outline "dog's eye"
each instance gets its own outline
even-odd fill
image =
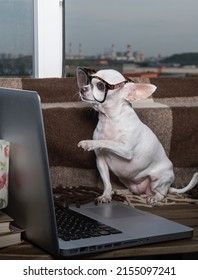
[[[104,83],[100,82],[97,83],[97,87],[100,91],[104,92],[105,91],[105,87]]]

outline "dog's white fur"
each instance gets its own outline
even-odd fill
[[[104,103],[100,103],[96,101],[89,101],[86,99],[93,100],[93,90],[95,96],[100,93],[96,86],[97,79],[92,79],[92,87],[88,86],[81,96],[82,100],[90,102],[95,110],[99,111],[99,120],[93,135],[93,140],[82,140],[77,145],[87,151],[95,150],[96,156],[97,166],[104,185],[104,193],[98,198],[98,202],[110,202],[112,197],[112,186],[110,181],[109,168],[128,189],[135,194],[147,193],[148,197],[148,203],[156,203],[162,200],[168,192],[172,192],[182,193],[193,188],[198,181],[198,173],[195,173],[190,183],[184,189],[176,189],[170,187],[174,179],[173,165],[166,155],[164,149],[155,134],[151,131],[149,127],[142,123],[133,109],[130,102],[134,100],[143,99],[147,98],[157,89],[153,84],[127,83],[122,87],[118,89],[108,91],[106,99]],[[101,70],[94,74],[111,84],[116,84],[126,79],[118,72],[114,70]]]

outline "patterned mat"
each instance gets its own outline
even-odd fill
[[[96,198],[102,194],[103,190],[97,187],[88,187],[84,186],[70,187],[70,188],[60,185],[53,190],[55,202],[60,204],[65,207],[67,207],[72,204],[74,204],[78,207],[83,204],[95,201]],[[164,200],[154,205],[158,206],[167,205],[172,205],[176,204],[179,205],[194,204],[198,204],[198,186],[190,192],[186,194],[168,194],[164,199]],[[122,190],[116,190],[114,193],[112,198],[113,200],[122,202],[132,207],[144,206],[145,207],[152,207],[153,205],[147,204],[147,195],[135,195],[130,192],[126,189]]]

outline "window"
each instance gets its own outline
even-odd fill
[[[64,11],[64,0],[0,0],[0,76],[14,77],[23,76],[31,76],[39,78],[52,77],[62,77],[63,73],[64,41]]]
[[[0,76],[33,76],[33,0],[0,0],[0,65]]]
[[[129,76],[148,77],[187,77],[191,76],[198,77],[198,54],[197,50],[198,42],[198,34],[197,30],[198,22],[197,12],[198,4],[197,0],[182,1],[180,0],[169,0],[165,1],[153,0],[148,1],[132,0],[108,0],[104,1],[92,0],[65,0],[66,11],[66,72],[67,76],[75,75],[76,66],[85,66],[96,69],[113,68]]]

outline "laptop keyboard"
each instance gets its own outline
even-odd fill
[[[66,241],[72,240],[83,239],[92,237],[96,237],[114,234],[118,234],[122,232],[121,231],[99,222],[93,219],[76,212],[70,209],[65,209],[59,206],[55,205],[55,209],[58,231],[58,237]]]

